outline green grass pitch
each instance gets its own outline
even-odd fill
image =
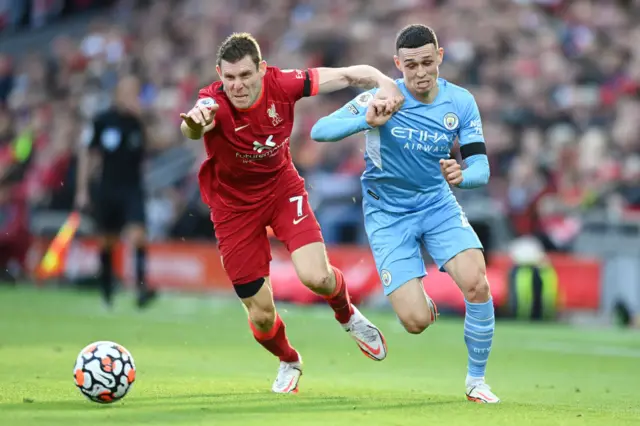
[[[130,295],[121,295],[114,313],[103,312],[96,293],[0,286],[0,425],[33,425],[262,425],[475,425],[640,425],[640,402],[634,392],[639,378],[640,335],[629,330],[573,328],[561,325],[535,325],[498,322],[487,379],[503,402],[497,405],[480,405],[467,402],[464,397],[466,358],[461,318],[444,318],[422,335],[414,336],[404,333],[393,315],[361,309],[385,331],[390,354],[384,362],[374,362],[361,355],[356,346],[336,324],[328,307],[279,307],[293,345],[303,354],[305,368],[299,395],[276,395],[269,392],[279,363],[254,342],[247,326],[245,314],[239,303],[213,297],[164,296],[147,312],[136,312]],[[77,354],[88,342],[111,339],[129,348],[137,364],[137,380],[127,397],[115,404],[101,405],[87,401],[74,386],[72,368]]]

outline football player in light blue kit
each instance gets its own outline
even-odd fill
[[[434,32],[425,25],[409,25],[397,35],[395,64],[405,77],[397,82],[406,99],[400,110],[394,113],[383,99],[378,99],[373,91],[363,93],[337,111],[317,122],[311,132],[311,138],[321,142],[333,142],[362,131],[366,134],[366,169],[362,176],[363,204],[366,231],[385,292],[404,327],[409,333],[419,334],[437,319],[437,307],[425,293],[422,280],[426,273],[420,245],[425,247],[440,269],[449,273],[464,294],[466,308],[464,338],[468,351],[468,364],[466,382],[466,396],[471,402],[496,403],[499,399],[485,382],[484,378],[495,326],[494,311],[481,244],[451,190],[450,185],[468,189],[488,184],[489,168],[478,107],[471,92],[438,77],[443,54]],[[450,151],[457,137],[466,167],[463,171],[455,159],[450,159]]]

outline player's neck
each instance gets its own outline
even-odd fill
[[[421,103],[430,104],[434,102],[439,92],[439,85],[436,83],[435,87],[431,90],[427,92],[423,93],[417,93],[413,90],[408,90],[414,98]]]

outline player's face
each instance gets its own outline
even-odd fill
[[[237,62],[232,63],[222,60],[221,65],[217,67],[217,71],[223,83],[224,90],[231,102],[236,108],[243,109],[250,107],[258,98],[261,92],[262,86],[262,80],[266,72],[267,65],[265,61],[260,62],[257,67],[249,55]]]
[[[406,85],[416,94],[425,94],[431,91],[436,85],[439,74],[439,66],[442,62],[443,56],[443,48],[436,49],[435,44],[429,44],[416,48],[401,48],[398,53],[394,58],[397,67],[403,74]]]

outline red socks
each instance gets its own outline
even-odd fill
[[[293,362],[298,361],[299,357],[298,354],[289,342],[285,332],[285,324],[276,312],[276,318],[273,327],[268,331],[264,332],[257,329],[253,323],[249,320],[250,327],[257,342],[274,355],[284,362]]]
[[[276,313],[275,321],[272,327],[269,331],[261,331],[257,329],[253,323],[249,320],[249,324],[254,336],[255,340],[271,353],[284,362],[294,362],[299,360],[298,352],[290,345],[285,331],[286,327],[280,316]],[[327,302],[335,312],[335,318],[342,324],[347,324],[353,313],[353,309],[345,282],[342,273],[339,269],[332,267],[336,278],[336,286],[334,292],[329,296],[325,296]]]
[[[331,266],[335,274],[336,282],[336,286],[332,295],[324,297],[335,313],[335,318],[342,324],[347,324],[353,313],[353,309],[351,303],[348,291],[342,272],[338,268]]]

